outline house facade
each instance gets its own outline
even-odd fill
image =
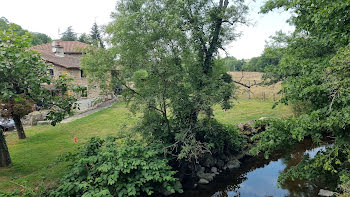
[[[44,44],[31,47],[31,49],[41,53],[42,58],[48,63],[52,65],[49,69],[49,73],[53,78],[57,78],[63,74],[69,74],[67,75],[75,80],[72,82],[84,88],[84,90],[78,97],[79,100],[89,100],[100,97],[100,90],[98,86],[99,85],[89,84],[88,80],[84,72],[81,68],[81,64],[80,59],[83,54],[82,50],[90,45],[77,41],[54,41],[51,43]]]

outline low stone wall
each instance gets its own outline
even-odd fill
[[[45,117],[47,116],[48,112],[47,110],[42,110],[44,111],[35,111],[27,115],[23,118],[22,119],[22,124],[27,126],[31,126],[36,125],[39,123],[39,124],[43,121],[45,121]]]
[[[80,114],[90,110],[94,109],[99,106],[104,104],[105,103],[114,102],[114,98],[115,99],[113,95],[109,95],[107,96],[102,96],[98,98],[90,99],[86,99],[78,101],[77,102],[79,105],[79,109],[75,110],[75,114]],[[23,118],[22,119],[22,124],[26,126],[32,126],[37,125],[50,124],[50,121],[45,120],[46,117],[49,111],[47,110],[43,110],[41,111],[35,111],[27,115]]]

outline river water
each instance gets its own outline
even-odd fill
[[[296,197],[309,197],[318,196],[319,189],[325,187],[319,183],[309,182],[300,180],[296,181],[288,180],[278,188],[277,180],[280,173],[292,166],[296,165],[302,158],[304,154],[309,154],[312,158],[319,151],[324,149],[330,145],[325,145],[318,147],[313,146],[310,140],[306,140],[302,143],[296,145],[289,159],[284,158],[285,154],[283,150],[275,153],[267,161],[262,155],[256,157],[246,158],[241,162],[241,167],[231,171],[223,172],[215,177],[213,181],[207,185],[199,185],[196,189],[188,190],[180,196],[185,197],[233,197],[237,196],[248,197],[283,197],[287,196]]]

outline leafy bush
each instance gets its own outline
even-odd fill
[[[109,137],[105,140],[94,137],[85,145],[81,152],[69,158],[74,161],[71,170],[63,178],[59,187],[51,193],[51,196],[130,196],[139,196],[156,195],[164,192],[173,193],[182,191],[179,184],[177,184],[178,180],[173,176],[176,172],[171,170],[171,168],[168,164],[168,159],[164,158],[161,145],[145,144],[140,141],[129,139],[121,139],[117,140],[113,137]]]
[[[291,106],[293,114],[298,117],[299,116],[303,114],[304,114],[308,113],[312,111],[312,105],[310,103],[301,101],[293,101],[292,103],[291,101]]]
[[[200,121],[200,130],[197,134],[197,138],[201,141],[207,143],[211,146],[210,150],[212,154],[232,153],[241,151],[243,147],[246,142],[246,138],[238,131],[236,127],[232,126],[225,125],[218,122],[217,120],[206,118]]]

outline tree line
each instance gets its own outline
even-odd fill
[[[226,57],[219,60],[220,61],[222,61],[224,66],[227,71],[236,71],[257,72],[265,72],[265,69],[272,67],[278,66],[280,60],[282,56],[281,49],[279,46],[275,46],[271,44],[266,46],[261,56],[250,58],[252,59],[238,59],[234,57]]]
[[[32,46],[48,43],[52,41],[52,39],[47,35],[43,33],[33,32],[29,32],[29,31],[24,29],[19,25],[16,24],[9,21],[5,17],[1,17],[0,20],[0,31],[4,31],[9,29],[11,26],[12,31],[13,31],[19,36],[25,35],[26,33],[32,37],[31,42],[30,42]]]

